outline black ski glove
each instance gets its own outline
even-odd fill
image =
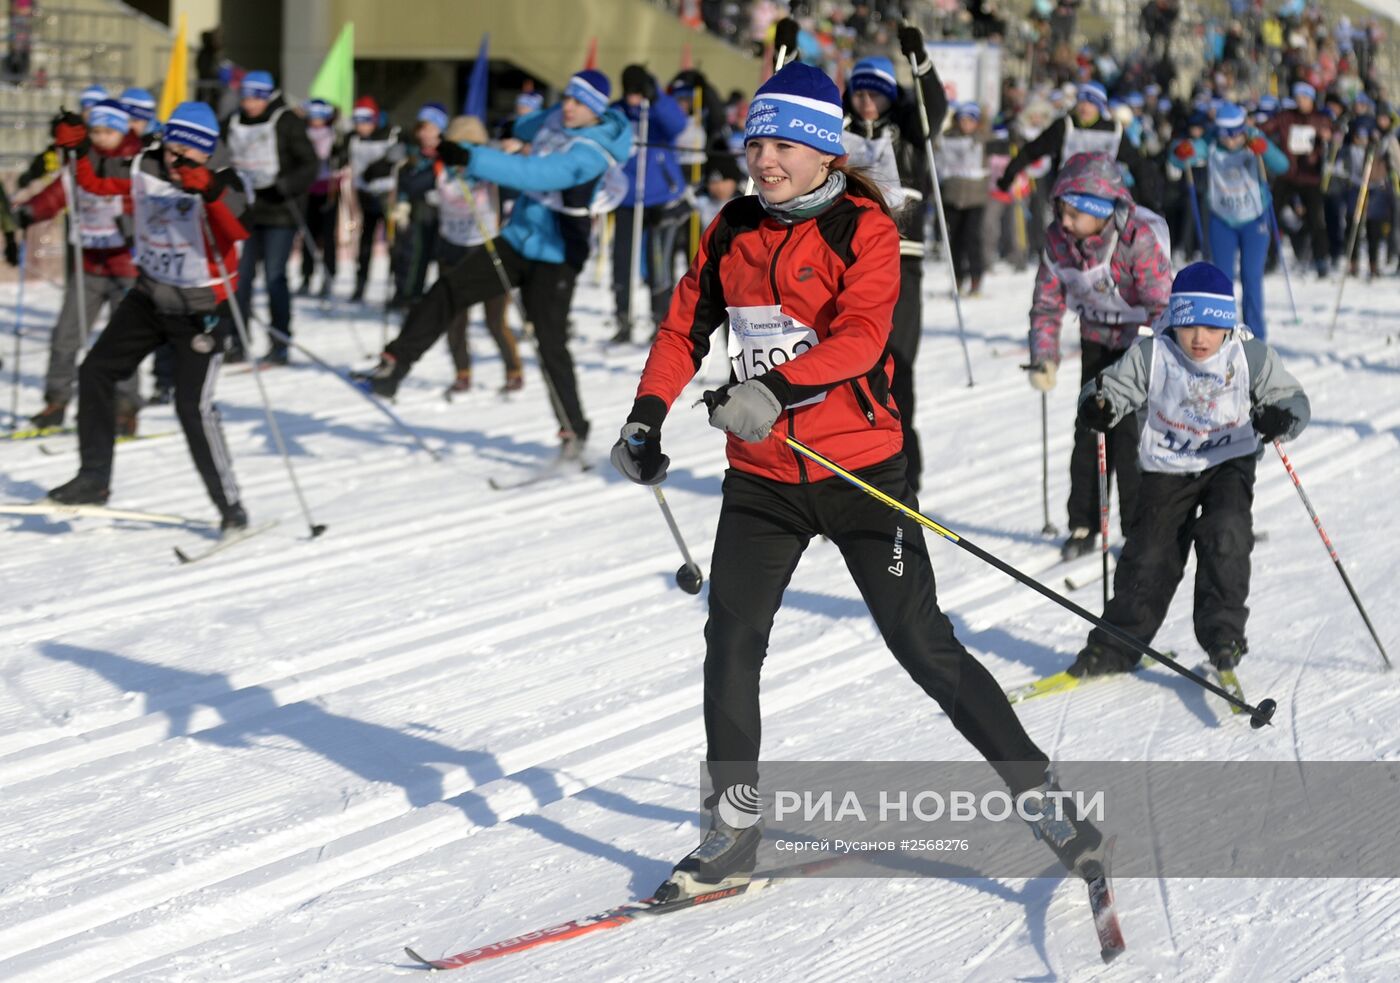
[[[924,43],[923,37],[919,29],[911,25],[903,25],[898,30],[898,38],[901,50],[907,59],[912,56],[917,64],[921,64],[928,56]]]
[[[382,158],[366,166],[364,173],[364,179],[370,181],[378,180],[391,175],[393,171],[393,163],[386,158]]]
[[[443,139],[438,146],[438,156],[446,166],[463,167],[468,166],[471,156],[471,150],[461,144]]]
[[[1296,422],[1296,416],[1284,407],[1274,404],[1266,404],[1257,408],[1252,415],[1253,426],[1262,441],[1270,443],[1286,435]]]
[[[1110,401],[1104,399],[1101,404],[1097,397],[1091,395],[1078,405],[1077,423],[1088,429],[1107,433],[1111,426],[1114,416],[1114,409]]]
[[[657,485],[666,479],[670,458],[662,452],[660,446],[660,430],[639,422],[629,422],[622,427],[619,438],[612,449],[610,457],[614,468],[632,482],[644,485]]]
[[[775,49],[786,49],[786,56],[790,59],[796,55],[798,50],[798,42],[799,26],[794,18],[786,17],[777,23],[775,28],[774,45]]]
[[[996,179],[996,187],[1003,193],[1008,193],[1014,180],[1013,176],[1006,172]]]

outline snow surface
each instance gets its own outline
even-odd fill
[[[189,529],[0,516],[0,956],[3,980],[375,980],[415,975],[400,946],[437,957],[645,897],[698,838],[695,786],[703,752],[700,695],[704,602],[673,585],[680,558],[649,493],[616,477],[604,457],[630,403],[645,350],[606,348],[608,293],[588,271],[574,303],[575,348],[599,466],[585,476],[507,493],[489,490],[486,478],[519,476],[554,453],[554,427],[533,358],[524,392],[498,399],[500,364],[484,331],[472,329],[479,389],[449,405],[439,396],[452,371],[444,348],[432,351],[405,385],[395,409],[446,456],[434,464],[338,380],[302,362],[264,376],[322,538],[310,542],[248,374],[224,376],[218,397],[252,520],[280,519],[280,526],[203,564],[181,568],[170,550],[203,542]],[[814,880],[463,970],[472,979],[1392,980],[1400,976],[1400,890],[1389,880],[1125,880],[1117,884],[1129,954],[1103,967],[1080,885],[1037,880]],[[1058,760],[1395,760],[1400,754],[1400,673],[1387,675],[1281,466],[1261,463],[1255,521],[1270,534],[1256,549],[1246,693],[1279,700],[1276,727],[1256,733],[1186,681],[1125,682],[1031,702],[1020,713],[1032,735]],[[1296,282],[1303,325],[1292,326],[1281,276],[1267,286],[1274,341],[1313,399],[1313,425],[1291,449],[1295,463],[1390,651],[1400,651],[1393,587],[1400,572],[1400,408],[1397,282],[1350,283],[1335,342],[1325,337],[1334,284]],[[931,265],[919,381],[927,512],[1028,573],[1058,580],[1056,547],[1041,532],[1039,405],[1020,372],[1031,274],[990,276],[987,297],[964,301],[977,386],[967,389],[943,267]],[[885,651],[834,548],[818,541],[798,570],[776,625],[764,683],[766,758],[964,760],[974,754]],[[1008,687],[1064,667],[1086,634],[1077,619],[949,544],[933,544],[943,600],[964,640]],[[704,387],[697,381],[667,422],[668,498],[696,558],[707,570],[724,460],[722,439],[690,405]],[[212,510],[178,435],[118,448],[113,505],[210,518]],[[297,299],[297,337],[338,364],[359,366],[380,341],[379,313]],[[49,457],[34,442],[1,447],[0,499],[31,500],[75,471],[76,446]],[[30,286],[21,411],[34,412],[57,290]],[[1074,386],[1052,392],[1052,517],[1062,528]],[[1181,591],[1157,643],[1196,663],[1188,590]],[[143,413],[146,432],[175,429],[169,407]],[[14,287],[0,292],[0,319],[14,323]],[[727,368],[713,359],[701,377],[722,380]]]

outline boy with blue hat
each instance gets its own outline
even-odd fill
[[[916,491],[920,488],[923,463],[918,435],[914,425],[916,401],[913,370],[922,333],[922,281],[925,250],[925,205],[932,200],[931,170],[923,128],[936,137],[941,131],[948,106],[948,97],[918,28],[903,24],[897,33],[904,61],[914,60],[914,84],[919,87],[926,119],[920,120],[918,95],[898,85],[893,61],[879,55],[856,62],[849,79],[843,103],[847,118],[841,140],[852,166],[864,169],[878,184],[895,218],[900,235],[900,291],[889,342],[895,365],[890,391],[900,416],[909,480]]]
[[[1223,270],[1201,261],[1185,267],[1174,279],[1168,308],[1158,323],[1156,336],[1142,341],[1101,375],[1102,387],[1091,380],[1079,395],[1079,423],[1102,432],[1135,413],[1142,419],[1137,461],[1143,474],[1138,504],[1114,578],[1114,594],[1103,615],[1107,622],[1150,644],[1164,620],[1194,542],[1197,564],[1194,611],[1195,636],[1217,671],[1232,671],[1248,648],[1245,634],[1253,536],[1251,515],[1256,462],[1264,443],[1295,438],[1309,422],[1311,406],[1302,388],[1267,344],[1253,337],[1238,320],[1233,284]],[[1136,669],[1139,656],[1096,627],[1068,672],[1081,677]]]
[[[324,99],[314,98],[305,103],[307,136],[319,162],[317,174],[308,191],[305,219],[308,235],[303,236],[300,295],[310,295],[317,251],[325,264],[319,297],[329,298],[337,270],[337,242],[339,173],[346,160],[345,143],[338,138],[335,123],[337,113],[335,107]]]
[[[434,261],[438,234],[437,171],[441,168],[438,152],[450,119],[443,103],[430,101],[422,105],[416,115],[413,139],[406,156],[396,170],[395,201],[392,212],[393,236],[391,258],[395,289],[387,305],[391,311],[406,308],[422,296],[428,266]]]
[[[175,409],[198,472],[220,515],[223,532],[246,529],[247,521],[212,398],[226,340],[232,329],[229,307],[235,274],[223,275],[234,265],[238,242],[247,236],[240,219],[246,205],[244,186],[219,139],[219,123],[207,103],[187,101],[174,108],[160,142],[130,157],[79,157],[76,176],[80,187],[96,195],[130,195],[133,240],[138,272],[135,284],[124,296],[80,367],[79,422],[80,466],[77,477],[49,492],[49,499],[62,504],[103,504],[109,498],[114,456],[116,393],[118,382],[132,375],[146,356],[165,344],[174,352]],[[63,145],[76,145],[87,139],[80,122],[55,137]]]
[[[148,90],[137,87],[131,87],[124,90],[119,97],[119,102],[129,115],[130,121],[130,131],[148,144],[153,140],[159,125],[155,119],[157,104],[155,97]]]
[[[981,108],[975,101],[955,103],[953,111],[953,126],[949,133],[940,137],[935,149],[948,237],[958,289],[972,296],[980,296],[981,283],[985,268],[985,253],[983,229],[990,184],[986,155],[986,146],[991,136],[989,128],[984,126]]]
[[[360,231],[357,254],[356,283],[350,299],[356,303],[363,302],[377,228],[384,223],[387,237],[392,238],[387,224],[395,187],[395,170],[406,155],[399,128],[383,121],[380,107],[373,96],[363,95],[356,99],[352,111],[352,130],[347,139],[347,153],[352,182],[360,212]]]
[[[251,292],[258,265],[263,267],[269,302],[270,326],[283,335],[291,336],[291,297],[287,268],[296,235],[305,224],[306,196],[322,165],[299,117],[287,107],[269,72],[257,70],[245,73],[240,86],[240,108],[223,125],[229,153],[254,195],[244,222],[249,233],[240,258],[237,300],[247,323],[251,317]],[[261,364],[286,365],[289,356],[287,343],[273,335]],[[227,355],[229,363],[242,362],[247,356],[236,342]]]

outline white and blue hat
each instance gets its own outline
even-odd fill
[[[1195,262],[1182,269],[1174,279],[1168,306],[1168,325],[1172,328],[1196,326],[1233,330],[1238,326],[1238,315],[1233,283],[1227,274],[1210,262]]]
[[[424,104],[420,109],[416,118],[418,122],[425,122],[434,126],[440,131],[445,131],[448,125],[449,117],[445,106],[438,102],[430,102]]]
[[[1114,200],[1106,197],[1082,193],[1067,193],[1059,198],[1079,211],[1101,219],[1105,219],[1113,215],[1115,206]]]
[[[119,99],[122,106],[133,119],[149,122],[155,119],[156,101],[153,95],[146,89],[132,87],[123,91]]]
[[[317,98],[313,98],[306,103],[306,110],[309,118],[317,120],[329,120],[333,118],[335,112],[334,108],[330,103],[323,99]]]
[[[798,62],[793,62],[783,67],[758,89],[750,105],[744,133],[745,141],[768,137],[806,145],[824,153],[845,157],[846,151],[841,141],[843,118],[839,92],[834,82],[817,68]]]
[[[240,85],[240,98],[270,99],[275,89],[273,78],[269,72],[261,70],[256,70],[245,73]]]
[[[601,117],[608,109],[611,90],[611,85],[606,75],[594,69],[585,69],[572,76],[564,90],[564,96],[572,98],[587,107],[596,115]]]
[[[1308,83],[1300,81],[1294,84],[1291,91],[1295,100],[1305,97],[1315,102],[1317,93],[1315,87]]]
[[[980,122],[982,117],[982,113],[980,105],[974,101],[967,101],[955,104],[954,115],[955,118],[964,117]]]
[[[1106,90],[1102,84],[1092,81],[1080,85],[1077,91],[1076,101],[1092,103],[1102,111],[1108,111],[1108,98]]]
[[[897,100],[898,88],[893,62],[889,58],[881,56],[866,57],[857,62],[851,72],[848,85],[851,92],[865,90],[882,95],[892,103]]]
[[[1242,132],[1247,123],[1247,112],[1241,107],[1232,103],[1222,103],[1217,110],[1215,118],[1215,125],[1218,135],[1225,137],[1235,136]]]
[[[84,89],[80,96],[80,108],[85,110],[108,98],[108,94],[102,86],[94,84]]]
[[[125,134],[130,125],[130,115],[126,109],[119,101],[112,99],[104,99],[91,107],[87,122],[89,127],[103,127],[115,130]]]
[[[179,104],[171,114],[165,125],[163,138],[166,144],[181,144],[208,153],[214,152],[220,133],[218,121],[212,109],[205,102],[190,101]]]

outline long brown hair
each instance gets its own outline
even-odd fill
[[[857,197],[867,198],[875,202],[886,216],[893,217],[890,208],[878,186],[867,169],[852,166],[847,162],[841,161],[830,164],[831,171],[839,171],[845,176],[847,193]]]

